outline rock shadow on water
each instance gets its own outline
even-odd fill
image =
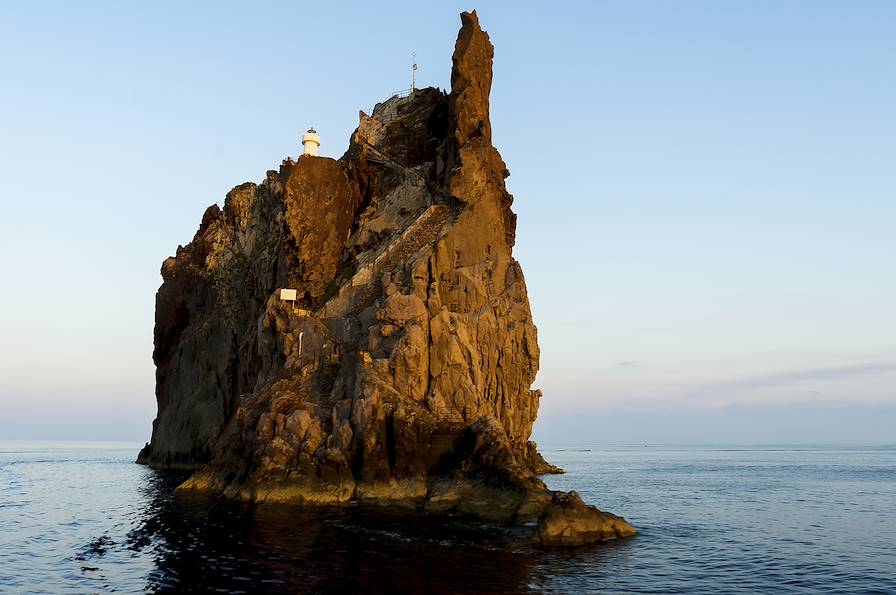
[[[532,547],[521,533],[502,525],[469,518],[356,507],[317,507],[284,503],[271,504],[244,502],[209,495],[173,492],[185,474],[177,472],[155,471],[148,474],[143,488],[144,506],[124,545],[135,556],[148,556],[153,560],[146,581],[146,593],[228,592],[237,593],[333,593],[344,592],[511,593],[532,591],[573,565],[599,565],[601,545],[547,552]]]

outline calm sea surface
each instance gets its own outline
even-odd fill
[[[639,537],[613,544],[572,550],[541,552],[514,542],[502,528],[369,513],[359,510],[328,511],[264,506],[253,507],[217,500],[175,498],[170,492],[183,476],[153,471],[133,463],[138,445],[0,442],[0,593],[146,593],[225,592],[264,593],[332,592],[487,593],[542,592],[663,593],[896,593],[896,448],[643,448],[545,449],[546,458],[566,468],[568,474],[547,478],[551,488],[578,490],[587,501],[624,516],[641,531]]]

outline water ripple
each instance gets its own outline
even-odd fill
[[[542,552],[521,544],[502,527],[384,514],[374,515],[358,510],[312,510],[286,506],[250,506],[213,499],[173,497],[172,490],[184,475],[150,471],[131,462],[137,449],[17,444],[14,448],[0,448],[0,593],[173,593],[196,592],[250,593],[343,592],[511,593],[520,592],[569,593],[896,593],[896,449],[597,449],[548,450],[548,459],[566,468],[568,474],[547,479],[553,488],[578,490],[585,499],[625,515],[641,530],[637,538],[602,546]]]

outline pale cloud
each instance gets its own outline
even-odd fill
[[[879,361],[854,364],[808,368],[759,373],[732,379],[699,384],[683,391],[678,397],[691,403],[697,402],[712,405],[774,403],[824,399],[846,401],[862,400],[871,402],[888,401],[896,397],[896,382],[888,381],[890,376],[896,381],[896,361]]]
[[[896,361],[880,359],[862,362],[798,367],[794,366],[773,368],[768,365],[751,369],[724,368],[712,364],[677,366],[649,365],[643,361],[621,360],[595,374],[592,383],[586,387],[545,383],[545,400],[580,407],[621,407],[632,410],[659,411],[687,410],[698,411],[733,405],[768,405],[807,402],[818,403],[822,402],[847,404],[896,402]]]

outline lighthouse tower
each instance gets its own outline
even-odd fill
[[[320,145],[320,138],[314,128],[309,128],[302,138],[302,142],[304,149],[304,155],[318,156],[318,148]]]

